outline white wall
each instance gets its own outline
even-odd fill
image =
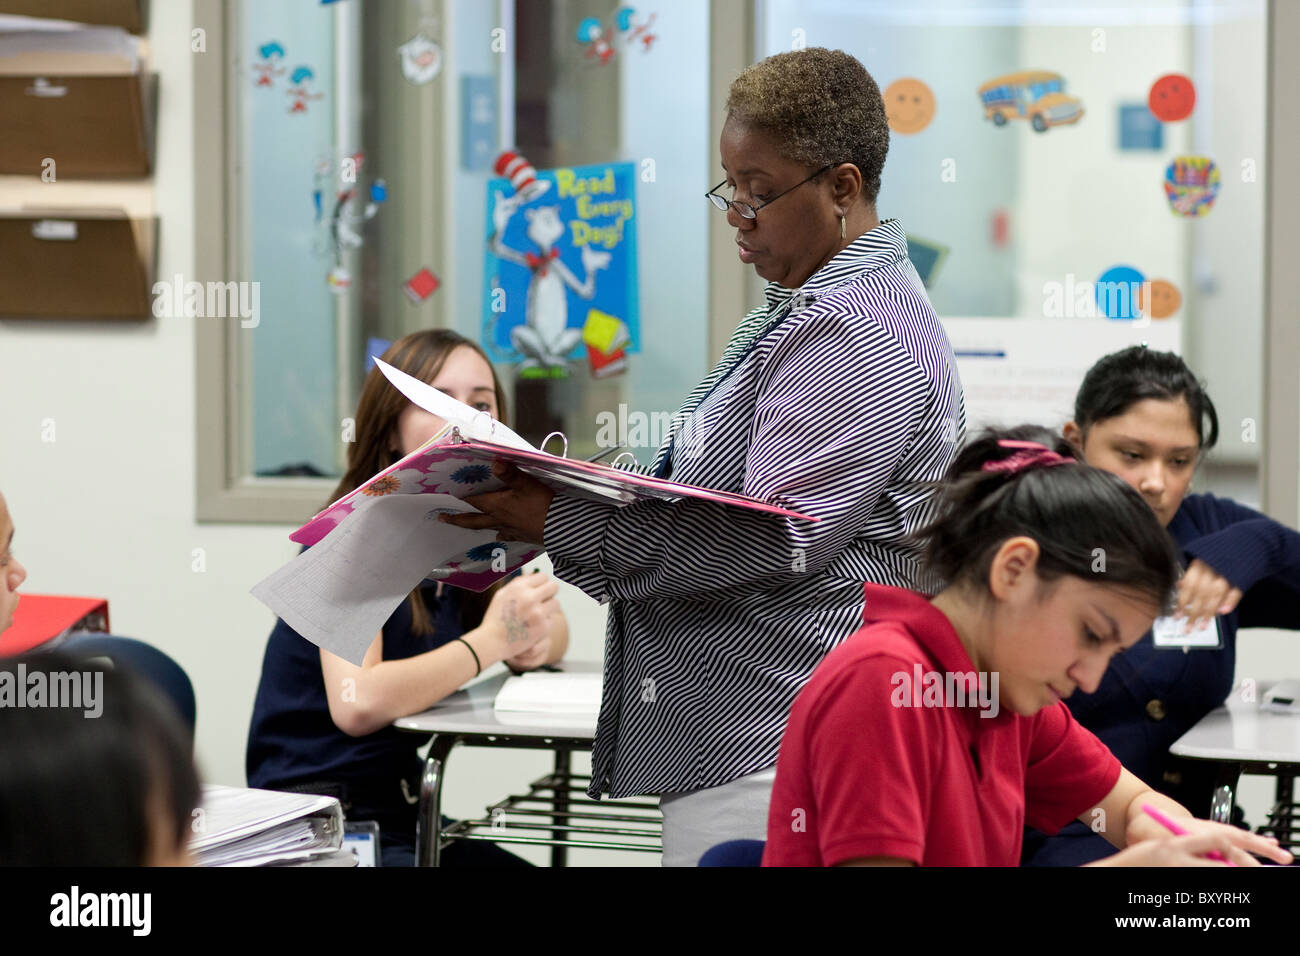
[[[1217,406],[1222,430],[1216,458],[1258,463],[1259,444],[1243,441],[1243,419],[1251,418],[1257,426],[1263,421],[1263,331],[1265,179],[1272,172],[1265,167],[1266,25],[1263,18],[1263,0],[1237,0],[1219,8],[1220,18],[1212,27],[1197,27],[1194,51],[1198,100],[1192,128],[1194,151],[1213,157],[1221,169],[1222,190],[1205,228],[1194,231],[1191,244],[1192,309],[1188,314],[1187,360],[1206,381]],[[1212,78],[1202,83],[1202,73]]]

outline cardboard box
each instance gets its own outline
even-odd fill
[[[132,220],[119,210],[67,210],[42,209],[0,214],[0,247],[7,251],[0,259],[0,319],[30,318],[146,320],[152,317],[152,293],[157,220]]]
[[[54,160],[57,178],[116,178],[149,176],[152,162],[153,76],[145,75],[95,76],[0,76],[0,173],[41,176],[46,158]]]
[[[18,15],[38,18],[67,20],[80,23],[121,27],[134,34],[142,34],[146,28],[146,0],[0,0],[0,14]]]

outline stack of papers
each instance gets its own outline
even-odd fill
[[[196,811],[190,848],[195,855],[197,864],[205,867],[282,865],[307,861],[336,853],[342,846],[343,828],[341,807],[337,798],[315,795],[204,785],[200,810]]]
[[[560,714],[596,718],[599,713],[601,698],[602,675],[598,673],[569,673],[531,672],[526,674],[509,678],[495,697],[494,709],[498,712],[538,714]]]

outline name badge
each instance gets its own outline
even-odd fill
[[[1154,645],[1159,648],[1180,648],[1186,651],[1193,649],[1217,649],[1223,646],[1217,617],[1213,618],[1205,625],[1194,630],[1190,628],[1190,622],[1187,618],[1163,617],[1155,619],[1152,629]]]

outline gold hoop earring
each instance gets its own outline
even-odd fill
[[[841,232],[841,239],[846,238],[846,217],[842,215],[840,216]]]

